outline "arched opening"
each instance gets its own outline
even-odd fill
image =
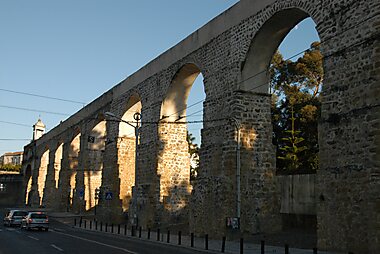
[[[62,167],[61,164],[63,156],[63,143],[59,143],[55,153],[54,159],[55,157],[54,166],[54,170],[55,188],[58,189],[60,173]]]
[[[319,50],[319,37],[315,29],[315,25],[307,13],[299,9],[286,9],[275,14],[265,23],[254,37],[243,66],[240,85],[240,89],[255,93],[263,98],[264,104],[254,106],[271,107],[271,118],[272,126],[266,126],[273,129],[273,141],[276,151],[269,147],[273,152],[273,157],[267,165],[274,164],[269,170],[264,168],[260,162],[261,153],[253,148],[254,158],[255,160],[253,170],[263,176],[262,185],[273,191],[272,195],[278,197],[279,203],[275,200],[268,201],[269,197],[264,201],[268,210],[278,217],[282,230],[297,229],[306,230],[312,232],[311,241],[316,245],[316,221],[315,174],[318,167],[318,121],[320,113],[320,93],[323,80],[322,55]],[[257,233],[265,232],[265,226],[260,222],[261,210],[258,214],[243,213],[242,221],[260,230],[251,230]],[[244,178],[250,178],[248,170],[242,173],[242,192],[248,189],[253,189]],[[251,126],[251,130],[255,135],[254,144],[262,142],[263,135],[269,135],[263,133]],[[300,41],[304,42],[302,47],[294,48],[292,52],[286,51],[287,47]],[[313,30],[313,36],[298,32],[303,29]],[[252,199],[248,196],[242,195],[242,203],[249,203]],[[242,124],[242,131],[244,136],[246,126]],[[271,98],[264,95],[272,94]],[[275,191],[276,185],[279,192]],[[254,210],[255,206],[249,209]],[[258,223],[261,227],[257,227]]]
[[[64,202],[67,204],[66,207],[66,211],[70,211],[72,209],[73,203],[74,192],[76,185],[76,176],[78,167],[78,163],[80,148],[80,143],[81,135],[78,130],[78,132],[74,137],[69,144],[68,158],[67,177],[66,179],[67,183],[67,190],[63,190],[64,193],[67,193],[64,198]]]
[[[247,91],[256,92],[267,93],[269,92],[270,76],[269,68],[274,54],[285,37],[296,25],[309,16],[307,13],[299,9],[289,9],[278,12],[274,15],[261,27],[259,32],[255,36],[252,42],[244,63],[243,63],[241,76],[240,89]]]
[[[39,205],[42,206],[43,204],[44,191],[45,189],[47,172],[48,168],[49,160],[49,155],[50,151],[48,148],[42,155],[40,159],[40,164],[38,172],[38,195],[40,200],[39,201]]]
[[[202,94],[203,86],[200,90],[198,85],[195,87],[199,88],[189,104],[189,96],[195,81],[200,73],[200,69],[194,64],[189,64],[184,65],[176,74],[173,79],[161,107],[161,119],[158,128],[159,128],[160,150],[157,174],[159,178],[160,188],[160,201],[164,208],[164,210],[178,220],[182,210],[186,207],[188,198],[191,191],[190,176],[191,166],[196,167],[198,163],[197,158],[191,158],[191,149],[194,150],[195,142],[190,138],[195,136],[200,142],[199,127],[203,125],[193,126],[199,128],[190,135],[188,129],[187,122],[190,122],[195,116],[199,119],[203,119],[203,107],[204,91]],[[196,82],[201,84],[201,79]],[[196,173],[192,175],[196,177]]]
[[[25,171],[24,175],[25,191],[25,205],[30,205],[29,202],[29,194],[31,190],[32,186],[32,171],[31,166],[32,165],[28,164]]]
[[[119,173],[120,185],[119,197],[122,202],[123,211],[127,211],[129,208],[129,204],[132,197],[132,188],[135,184],[137,174],[136,169],[136,147],[138,144],[138,139],[136,143],[136,121],[133,116],[137,113],[141,113],[142,106],[140,97],[136,94],[131,96],[126,106],[126,109],[121,119],[124,120],[119,123],[119,132],[117,140],[118,158]]]
[[[193,185],[197,178],[199,173],[200,159],[200,151],[202,144],[202,137],[201,132],[203,128],[203,103],[205,100],[206,95],[205,94],[203,81],[204,77],[203,77],[202,73],[199,73],[192,86],[187,101],[187,106],[186,119],[188,123],[187,126],[187,138],[189,150],[190,162],[190,181]]]
[[[106,128],[106,121],[102,120],[94,126],[90,132],[88,137],[88,141],[86,167],[84,173],[84,199],[86,203],[85,209],[88,210],[92,208],[96,205],[95,190],[100,188],[102,179],[103,159],[103,155],[105,150]]]

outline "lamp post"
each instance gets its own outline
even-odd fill
[[[135,132],[135,187],[137,183],[138,167],[138,146],[139,128],[140,130],[139,122],[141,119],[141,114],[137,112],[133,115],[133,117],[136,122],[136,124],[134,125],[129,122],[122,119],[118,117],[114,114],[110,112],[105,112],[105,116],[107,116],[116,119],[117,121],[125,123],[129,125],[134,128]]]
[[[239,120],[235,118],[232,118],[231,121],[235,128],[237,133],[237,138],[236,157],[236,174],[237,194],[237,200],[236,215],[240,220],[241,210],[241,175],[240,148],[241,148],[240,133],[241,124]]]

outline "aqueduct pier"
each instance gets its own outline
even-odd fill
[[[319,249],[351,250],[360,253],[374,253],[380,249],[380,113],[379,109],[380,87],[380,2],[376,0],[242,0],[89,104],[37,140],[25,146],[23,167],[26,204],[33,206],[43,206],[58,210],[89,211],[96,205],[99,215],[117,218],[124,210],[143,227],[185,223],[194,233],[224,234],[226,217],[240,217],[242,232],[273,232],[280,228],[278,197],[275,179],[275,149],[271,143],[272,133],[267,69],[273,54],[282,40],[297,23],[310,16],[313,20],[320,37],[325,75],[322,94],[322,114],[319,128],[320,168],[316,175],[318,245]],[[193,82],[199,73],[203,75],[206,98],[203,104],[204,110],[199,174],[196,182],[190,184],[188,145],[186,139],[186,100]],[[105,112],[112,112],[117,117],[133,124],[133,113],[139,112],[143,115],[138,143],[138,160],[135,156],[136,141],[133,127],[124,123],[107,119]],[[94,192],[97,188],[112,198],[96,201]],[[238,161],[237,144],[239,135],[241,144]]]

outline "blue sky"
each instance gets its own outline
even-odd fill
[[[127,0],[83,0],[79,1],[71,0],[60,1],[56,0],[2,0],[0,6],[0,88],[44,95],[88,103],[102,94],[196,30],[213,18],[237,2],[237,0],[203,0],[181,1],[165,0],[155,1],[141,0],[137,1]],[[21,126],[0,122],[0,139],[30,139],[32,135],[32,126],[40,117],[50,130],[67,116],[19,110],[0,107],[0,120],[27,125]],[[0,91],[0,106],[16,107],[64,113],[70,115],[81,109],[84,105],[44,99]],[[294,30],[280,49],[286,57],[305,49],[317,38],[313,22],[309,20],[299,25],[298,29]],[[22,150],[28,140],[0,140],[0,153]],[[201,77],[190,93],[189,105],[203,98]],[[195,133],[200,126],[193,125],[188,128]],[[197,120],[196,116],[188,120]],[[200,109],[194,108],[190,113]]]

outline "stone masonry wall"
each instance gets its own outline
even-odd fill
[[[241,121],[241,231],[249,233],[270,232],[278,229],[279,204],[273,177],[275,158],[274,149],[271,145],[270,97],[247,90],[241,92],[242,86],[242,71],[250,60],[248,56],[254,39],[264,29],[276,29],[265,25],[276,13],[295,8],[301,11],[299,17],[283,16],[295,22],[308,15],[313,19],[320,37],[325,75],[322,97],[322,117],[319,129],[320,159],[320,169],[317,173],[316,194],[317,198],[318,248],[363,253],[375,253],[380,247],[380,217],[379,192],[380,145],[379,83],[380,61],[379,57],[380,5],[379,0],[271,0],[255,1],[243,0],[225,13],[146,66],[92,103],[66,122],[81,125],[81,150],[79,154],[73,205],[73,211],[84,211],[84,201],[79,200],[78,191],[85,186],[85,175],[90,176],[89,163],[103,163],[101,187],[120,194],[124,163],[123,152],[119,153],[116,138],[119,132],[118,123],[107,122],[107,142],[102,160],[100,154],[90,157],[87,137],[97,122],[92,120],[108,110],[122,118],[133,95],[138,95],[141,102],[143,119],[140,131],[139,155],[132,197],[128,212],[143,228],[158,226],[162,223],[171,221],[164,211],[166,196],[179,180],[184,179],[187,186],[180,186],[181,190],[191,190],[184,173],[189,169],[183,135],[186,131],[177,125],[178,131],[160,123],[163,102],[177,72],[185,65],[190,63],[198,67],[204,78],[205,94],[202,139],[199,174],[186,205],[189,209],[189,216],[180,218],[179,223],[188,224],[193,232],[216,237],[226,233],[225,217],[235,217],[237,213],[236,152],[237,131],[230,119],[235,118]],[[58,128],[36,142],[37,149],[30,195],[32,204],[39,203],[38,193],[43,185],[42,180],[46,163],[40,160],[49,138],[65,136],[65,130]],[[109,203],[99,203],[103,214],[122,213],[122,201],[118,198]],[[260,48],[271,43],[271,34],[263,45],[254,45]],[[250,87],[264,86],[268,84],[255,84],[253,79]],[[69,165],[67,155],[64,151],[65,167]],[[101,184],[97,175],[95,185]],[[198,49],[191,45],[201,45]],[[263,57],[270,59],[270,54]]]
[[[167,123],[163,122],[159,124],[160,150],[158,157],[157,176],[159,179],[159,188],[156,189],[161,204],[160,208],[162,212],[160,222],[163,224],[168,223],[175,224],[187,222],[187,212],[188,198],[191,192],[190,183],[190,158],[188,150],[187,133],[187,128],[186,124],[180,122],[176,123]]]
[[[122,205],[123,211],[127,211],[129,207],[129,203],[131,202],[132,194],[132,188],[135,184],[135,138],[123,137],[118,138],[118,162],[119,170],[120,188],[120,192],[119,197],[122,201]]]
[[[276,190],[275,167],[275,148],[272,143],[272,129],[270,105],[271,105],[271,96],[267,94],[258,94],[240,91],[235,93],[233,100],[233,107],[236,111],[235,117],[241,124],[240,129],[241,149],[240,153],[241,159],[241,205],[242,209],[241,214],[241,227],[242,231],[255,233],[270,232],[275,232],[281,230],[280,208],[279,197]]]

